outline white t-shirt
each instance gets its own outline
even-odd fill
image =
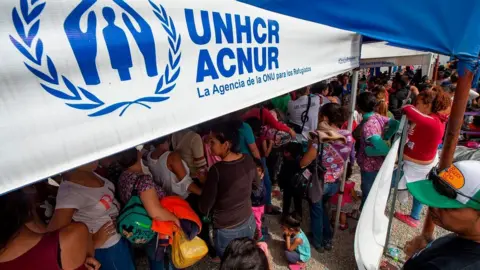
[[[70,208],[77,209],[73,216],[73,221],[84,223],[88,228],[91,233],[95,233],[107,222],[112,220],[111,217],[117,218],[119,214],[119,204],[114,196],[115,192],[115,186],[108,180],[97,175],[105,183],[103,187],[95,188],[86,187],[69,181],[63,181],[60,185],[56,199],[56,209],[63,209]],[[117,233],[109,238],[100,248],[108,248],[116,244],[121,239],[121,235]]]
[[[301,127],[302,125],[302,114],[307,110],[308,100],[308,96],[302,96],[295,100],[290,100],[288,104],[288,120],[292,123],[297,125]],[[318,117],[320,106],[320,97],[311,95],[311,100],[310,107],[308,111],[308,118],[304,126],[303,133],[307,133],[311,131],[317,130],[318,126]]]
[[[162,187],[166,191],[168,195],[176,195],[186,199],[189,195],[188,187],[193,183],[193,181],[190,176],[190,171],[186,163],[182,159],[182,163],[186,171],[186,174],[184,178],[179,180],[175,174],[171,171],[169,169],[167,165],[168,156],[172,152],[168,151],[161,155],[158,159],[152,159],[151,153],[148,154],[146,163],[150,170],[153,176],[154,181]]]

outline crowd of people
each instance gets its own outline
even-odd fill
[[[350,74],[343,74],[328,82],[322,81],[243,110],[189,128],[61,174],[54,179],[59,183],[58,191],[46,186],[45,182],[36,184],[36,191],[17,190],[0,197],[0,211],[2,215],[0,245],[0,269],[36,269],[35,265],[45,265],[49,269],[108,269],[135,269],[134,251],[146,254],[151,269],[173,269],[171,253],[171,235],[165,234],[164,225],[205,240],[212,261],[219,263],[220,269],[271,269],[268,252],[269,231],[264,222],[264,215],[279,215],[285,242],[285,259],[292,269],[303,269],[311,257],[311,247],[320,252],[332,250],[334,212],[337,207],[341,180],[345,172],[347,177],[340,206],[340,230],[348,229],[347,216],[361,210],[390,147],[392,137],[398,128],[400,118],[405,114],[411,124],[404,152],[405,163],[396,173],[403,173],[398,187],[406,188],[406,182],[423,179],[438,162],[437,150],[442,141],[457,78],[450,70],[443,70],[435,87],[428,78],[408,67],[405,71],[390,77],[387,73],[360,78],[356,109],[353,113],[353,131],[347,130],[352,87]],[[143,216],[152,222],[153,237],[138,236],[134,230],[118,226],[131,207],[143,208]],[[395,213],[396,218],[412,227],[418,226],[424,199],[415,199],[410,213]],[[166,199],[173,196],[186,203],[188,215],[167,208]],[[306,234],[301,226],[304,198],[309,202],[311,235]],[[355,163],[359,165],[361,177],[361,192],[355,191],[355,183],[349,180]],[[282,208],[272,205],[272,195],[282,199]],[[49,210],[49,196],[55,197]],[[361,207],[355,210],[356,200]],[[404,191],[402,198],[410,196]]]

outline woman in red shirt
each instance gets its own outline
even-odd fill
[[[16,190],[0,197],[0,213],[2,213],[2,222],[0,222],[0,269],[5,270],[30,269],[48,269],[57,270],[64,269],[68,270],[73,269],[100,269],[100,263],[91,257],[93,254],[93,247],[90,233],[85,225],[81,223],[72,223],[62,229],[48,233],[39,232],[40,228],[34,221],[34,216],[31,202],[21,190]]]
[[[404,150],[404,164],[402,170],[403,175],[399,184],[399,190],[406,190],[400,193],[407,196],[406,183],[423,179],[438,162],[437,151],[439,144],[441,144],[445,129],[445,125],[447,120],[447,115],[442,113],[450,108],[451,104],[451,99],[440,89],[435,90],[426,90],[420,93],[416,99],[416,103],[415,107],[411,105],[404,106],[403,111],[407,117],[411,124],[408,132],[408,138]],[[417,227],[419,224],[420,215],[423,205],[415,199],[413,199],[413,204],[410,216],[396,212],[394,216],[411,227]],[[406,198],[408,197],[399,195],[399,198]]]

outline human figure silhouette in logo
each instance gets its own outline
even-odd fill
[[[103,30],[104,37],[107,47],[110,58],[112,68],[117,70],[121,80],[122,81],[130,80],[131,79],[129,70],[133,65],[129,46],[127,37],[124,31],[119,27],[115,23],[115,13],[113,9],[109,7],[104,7],[102,10],[103,15],[108,24]]]
[[[113,0],[116,4],[120,6],[126,13],[122,13],[122,17],[125,24],[129,30],[132,34],[139,49],[143,56],[145,63],[146,69],[148,76],[152,77],[158,75],[156,60],[155,42],[151,28],[145,20],[130,6],[123,0]],[[128,15],[132,16],[138,25],[140,29],[138,32],[135,27],[134,27],[130,18]]]
[[[87,28],[85,33],[80,28],[80,19],[86,11],[94,5],[97,0],[82,0],[67,17],[64,23],[64,29],[74,54],[85,82],[88,85],[96,85],[100,83],[100,80],[96,65],[97,47],[96,33],[97,25],[95,12],[91,11],[88,13]]]

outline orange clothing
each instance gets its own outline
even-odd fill
[[[179,219],[185,219],[193,222],[198,225],[200,232],[202,228],[202,224],[197,214],[193,211],[188,202],[180,197],[176,196],[168,196],[161,199],[160,202],[161,206],[167,210],[172,213]],[[173,238],[173,233],[179,230],[179,229],[173,222],[169,221],[165,221],[153,220],[151,229],[159,234],[162,239],[165,235],[169,237],[169,243],[172,244]]]

